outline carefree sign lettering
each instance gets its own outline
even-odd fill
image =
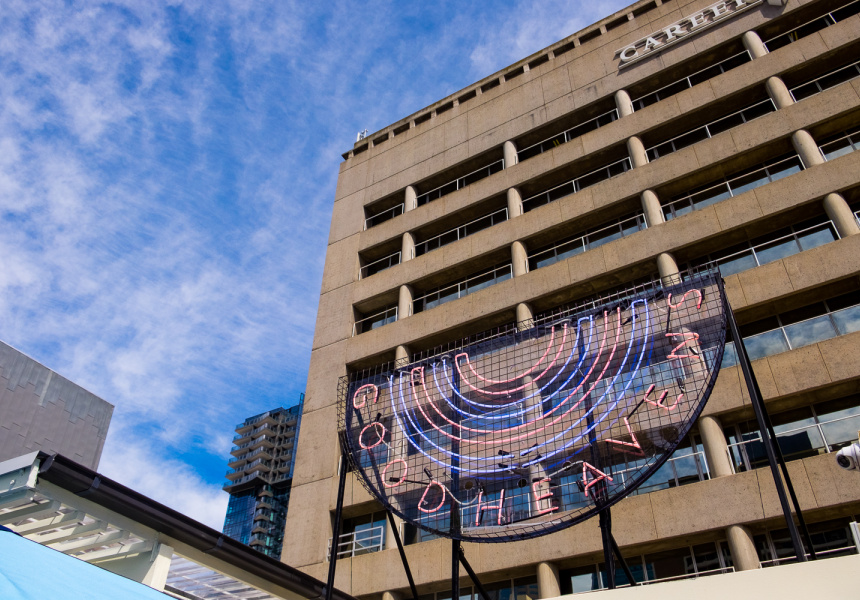
[[[714,4],[695,14],[680,20],[633,43],[615,52],[620,59],[619,69],[655,54],[691,35],[696,34],[720,22],[737,14],[762,3],[762,0],[725,0]]]
[[[497,542],[532,537],[574,525],[624,497],[661,467],[687,434],[707,399],[719,368],[725,341],[725,319],[720,278],[711,275],[666,288],[657,286],[614,302],[559,316],[526,331],[516,331],[388,371],[345,378],[341,383],[341,436],[351,464],[361,481],[386,507],[425,532],[464,540]],[[661,485],[675,485],[675,479],[660,470]]]

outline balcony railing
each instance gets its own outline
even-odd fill
[[[808,98],[852,79],[860,75],[860,60],[832,70],[814,79],[793,87],[789,90],[795,102]]]
[[[664,216],[667,221],[692,211],[700,209],[722,200],[730,198],[800,171],[803,167],[801,160],[795,153],[737,173],[717,183],[711,184],[684,195],[673,198],[670,202],[663,205]]]
[[[266,474],[258,472],[240,478],[227,483],[222,486],[222,489],[228,489],[235,486],[248,482],[252,480],[257,479],[267,483],[271,483],[270,477]]]
[[[385,526],[379,526],[350,533],[342,534],[338,537],[336,558],[352,557],[373,552],[382,551],[384,543],[385,531]],[[332,538],[329,538],[326,557],[330,557]]]
[[[842,21],[860,12],[860,0],[855,0],[835,10],[829,12],[824,15],[806,22],[787,32],[778,35],[764,42],[765,46],[770,53],[779,48],[786,46],[818,31]]]
[[[397,265],[401,263],[401,252],[398,251],[392,254],[365,265],[360,268],[359,273],[359,279],[363,279]]]
[[[589,132],[597,129],[618,119],[618,113],[616,108],[606,113],[600,115],[544,140],[518,151],[518,160],[523,161],[540,154],[560,145],[568,142]]]
[[[522,203],[524,211],[528,211],[561,198],[578,192],[595,184],[626,172],[632,168],[629,157],[626,157],[618,161],[609,164],[545,191],[525,199]]]
[[[469,222],[454,229],[445,232],[415,245],[413,253],[413,258],[422,255],[490,227],[496,224],[506,221],[508,217],[507,207]]]
[[[618,220],[610,224],[588,232],[576,238],[562,242],[552,247],[528,256],[530,270],[540,268],[600,246],[604,244],[647,228],[644,215],[642,212]]]
[[[464,280],[435,290],[413,300],[413,313],[422,312],[473,293],[512,277],[512,263],[507,263],[480,274],[468,278]]]
[[[840,239],[839,235],[832,221],[827,220],[821,223],[794,230],[787,234],[769,239],[743,249],[721,256],[710,256],[705,259],[706,263],[714,262],[718,265],[721,275],[725,277],[745,271]]]
[[[826,160],[831,160],[860,149],[860,129],[855,129],[836,138],[826,141],[818,147]],[[858,0],[858,4],[860,4],[860,0]]]
[[[860,224],[860,210],[858,210],[853,213],[858,223],[859,226]]]
[[[404,204],[402,203],[388,209],[387,209],[368,217],[365,220],[364,229],[366,230],[400,215],[404,212]]]
[[[737,67],[751,61],[748,51],[744,50],[717,63],[671,83],[655,91],[633,100],[634,110],[640,110],[663,99],[667,98]]]
[[[421,206],[476,182],[504,169],[504,160],[501,159],[488,165],[422,194],[417,197],[416,202],[416,206]]]
[[[363,318],[355,322],[353,328],[353,336],[358,335],[396,321],[398,317],[398,310],[397,306],[393,306],[369,316]]]
[[[704,140],[709,139],[713,136],[775,111],[776,107],[769,98],[727,115],[653,146],[647,150],[648,160],[652,161]]]

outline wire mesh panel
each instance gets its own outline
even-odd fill
[[[669,458],[701,412],[718,374],[726,335],[722,280],[712,271],[668,287],[656,283],[609,298],[600,299],[536,320],[529,328],[517,327],[456,345],[412,364],[396,364],[342,378],[339,391],[341,438],[351,465],[366,488],[394,513],[430,533],[469,541],[498,542],[529,538],[565,528],[586,519],[635,490]]]

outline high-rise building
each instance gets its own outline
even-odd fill
[[[689,270],[715,261],[719,266],[811,532],[813,548],[823,557],[857,551],[847,526],[860,512],[860,476],[839,469],[833,452],[857,439],[860,415],[860,151],[860,2],[852,0],[642,0],[355,143],[341,165],[333,212],[286,536],[302,544],[285,544],[281,560],[324,579],[329,542],[338,541],[337,586],[359,597],[390,600],[408,589],[382,506],[349,474],[342,530],[332,532],[339,463],[337,398],[340,377],[395,361],[405,365],[471,336],[539,318],[584,299],[644,281],[674,281]],[[650,581],[754,569],[795,560],[755,422],[730,344],[712,395],[694,429],[671,458],[641,489],[612,508],[615,536],[636,578]],[[542,539],[508,544],[464,545],[473,567],[490,592],[545,598],[603,587],[601,539],[596,518]],[[450,543],[404,525],[402,531],[418,590],[429,600],[450,598]]]
[[[114,406],[6,344],[0,341],[0,462],[32,452],[61,453],[89,468],[96,469],[100,459]]]
[[[223,531],[227,535],[274,558],[279,558],[284,541],[284,527],[290,499],[295,455],[294,449],[302,418],[304,394],[300,394],[299,403],[289,408],[278,408],[249,418],[237,426],[227,474],[228,482],[223,487],[230,495]]]

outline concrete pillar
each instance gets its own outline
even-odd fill
[[[401,262],[405,262],[414,258],[414,251],[415,245],[414,236],[409,232],[405,232],[402,237]]]
[[[522,198],[520,191],[516,188],[509,188],[507,191],[507,198],[508,218],[510,219],[523,215]]]
[[[841,195],[836,193],[831,193],[824,197],[823,203],[826,213],[833,222],[840,236],[845,237],[860,233],[860,227],[855,216],[847,203]]]
[[[395,352],[395,360],[399,363],[408,363],[410,358],[410,352],[408,347],[403,345],[397,345]]]
[[[398,307],[398,312],[397,319],[400,320],[412,315],[412,304],[413,296],[411,287],[407,285],[401,285],[399,290]]]
[[[634,168],[640,167],[648,164],[648,157],[643,143],[640,138],[636,136],[632,136],[627,141],[627,147],[632,164]]]
[[[640,197],[642,206],[648,227],[652,227],[658,224],[665,222],[665,219],[659,199],[654,191],[650,190],[646,190],[641,193]]]
[[[407,186],[405,191],[404,208],[404,212],[408,212],[417,208],[417,193],[416,189],[412,186]]]
[[[386,591],[382,593],[382,600],[402,600],[402,599],[399,593],[396,592]]]
[[[681,281],[677,264],[673,256],[668,253],[663,253],[657,256],[657,265],[659,274],[664,285],[669,285],[677,283]]]
[[[711,478],[730,476],[733,472],[728,454],[728,448],[723,430],[717,418],[710,416],[701,416],[698,421],[699,430]]]
[[[512,272],[514,277],[517,277],[528,273],[528,259],[526,247],[521,241],[514,241],[511,247]]]
[[[384,545],[384,549],[388,550],[397,548],[396,539],[395,541],[394,533],[392,530],[391,524],[386,518],[385,534]],[[402,519],[394,515],[394,522],[396,527],[401,527]]]
[[[743,34],[742,39],[743,44],[746,50],[748,50],[752,58],[755,59],[759,58],[767,54],[768,52],[763,42],[756,32],[752,31],[748,31]]]
[[[516,308],[516,318],[518,330],[521,331],[529,329],[533,326],[533,320],[534,316],[531,307],[525,303],[519,303]]]
[[[547,598],[554,598],[560,596],[560,586],[559,571],[557,566],[551,563],[545,562],[540,562],[537,566],[538,594],[540,599]]]
[[[802,129],[793,133],[791,137],[792,145],[800,157],[805,167],[807,168],[826,162],[820,150],[809,132]]]
[[[633,114],[634,111],[631,99],[627,91],[623,89],[616,91],[614,98],[619,117],[620,118]]]
[[[513,141],[508,140],[504,142],[503,147],[504,168],[509,168],[517,164],[518,160],[517,148]]]
[[[726,534],[731,553],[734,566],[737,571],[751,570],[760,568],[760,564],[754,543],[752,535],[748,528],[742,525],[732,525],[726,528]]]
[[[782,109],[793,104],[794,101],[787,87],[781,78],[774,76],[767,78],[766,87],[769,95],[778,109]]]

